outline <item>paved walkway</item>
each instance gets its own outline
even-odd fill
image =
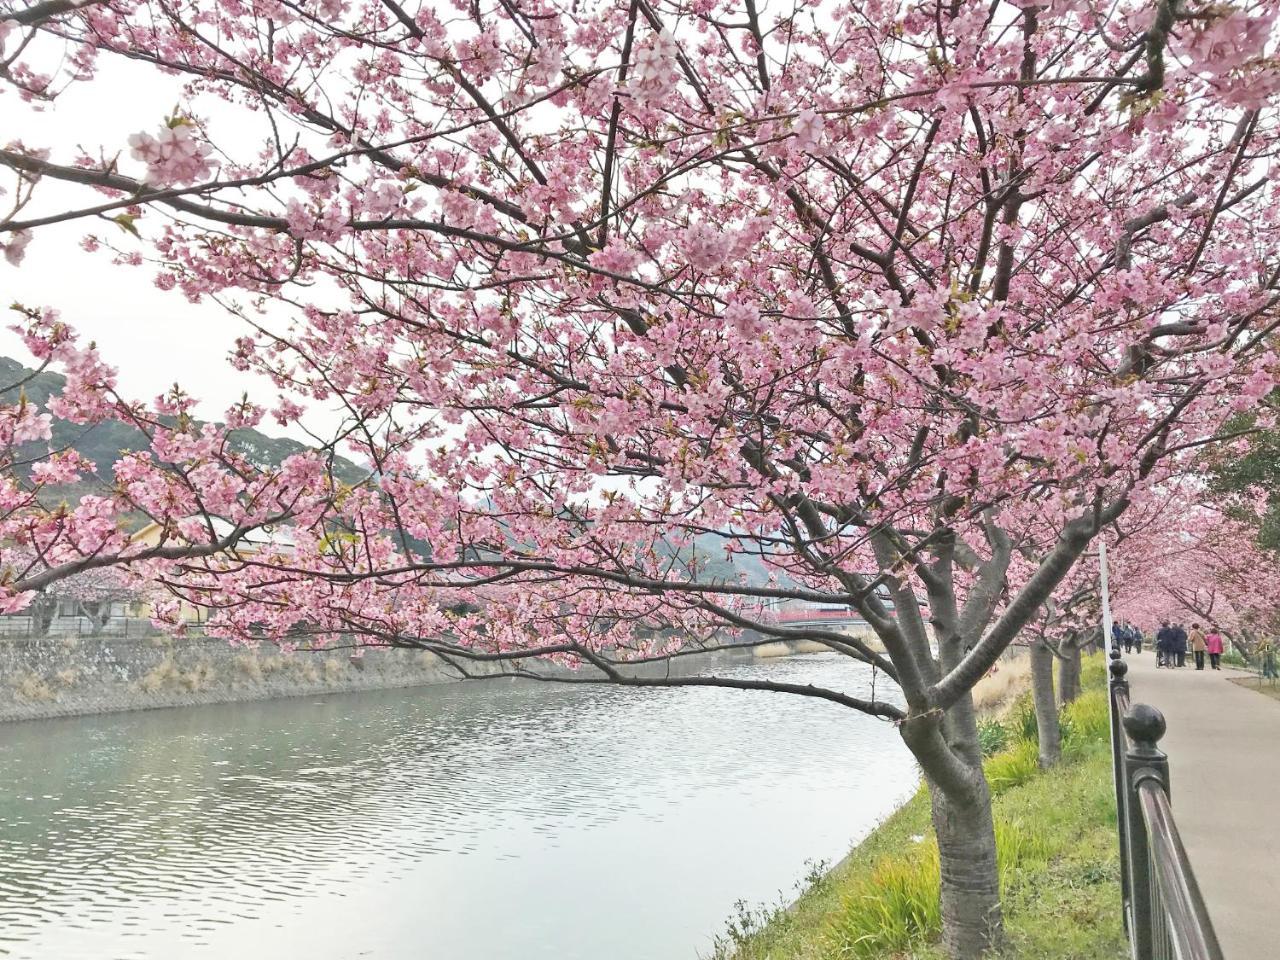
[[[1228,681],[1228,676],[1244,676],[1238,671],[1196,671],[1189,655],[1184,669],[1156,669],[1154,652],[1128,656],[1131,702],[1152,704],[1164,712],[1168,730],[1160,745],[1169,756],[1172,802],[1175,818],[1227,960],[1276,960],[1280,955],[1280,701]]]

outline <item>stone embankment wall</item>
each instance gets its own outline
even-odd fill
[[[256,649],[230,646],[226,641],[203,637],[171,638],[52,637],[0,640],[0,721],[51,717],[422,685],[454,679],[432,653],[406,650],[370,649],[353,659],[351,648],[283,653],[273,646]]]
[[[762,644],[754,648],[754,657],[764,659],[799,654],[824,652],[830,649],[821,642],[809,640],[789,640]],[[840,630],[834,631],[861,640],[869,649],[882,653],[886,652],[883,644],[870,628],[858,630]]]
[[[433,654],[422,651],[370,648],[355,658],[350,648],[283,653],[271,645],[258,648],[233,647],[225,641],[200,636],[180,638],[159,635],[151,637],[57,637],[0,639],[0,722],[65,716],[416,686],[455,681],[458,676]],[[726,662],[750,662],[750,651],[680,657],[675,669],[683,674]],[[471,665],[471,672],[484,673],[484,665]]]

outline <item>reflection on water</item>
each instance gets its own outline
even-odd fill
[[[154,958],[447,958],[451,960],[691,960],[708,946],[737,899],[772,900],[803,873],[806,859],[837,858],[915,785],[914,766],[892,727],[831,704],[781,695],[703,689],[633,690],[514,684],[501,682],[18,724],[0,730],[0,955],[43,960]],[[827,684],[858,694],[869,689],[870,672],[838,656],[824,655],[729,668],[725,672]]]

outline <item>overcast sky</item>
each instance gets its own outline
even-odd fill
[[[275,393],[268,381],[235,371],[225,360],[235,338],[246,329],[214,303],[192,304],[178,291],[165,292],[154,286],[155,267],[114,266],[111,252],[85,253],[79,243],[88,232],[111,239],[126,250],[135,245],[146,254],[146,245],[103,220],[88,220],[36,229],[21,267],[15,268],[0,258],[0,295],[6,315],[0,335],[0,353],[30,364],[31,356],[8,326],[19,318],[6,309],[15,301],[31,307],[53,307],[87,340],[96,340],[105,360],[118,369],[122,394],[148,400],[178,381],[190,393],[200,398],[199,415],[215,419],[245,391],[269,407]],[[22,140],[28,147],[52,147],[54,161],[70,161],[76,143],[95,151],[101,145],[120,150],[123,172],[139,174],[143,165],[129,158],[126,138],[135,131],[155,131],[179,101],[178,83],[142,66],[104,60],[98,77],[90,83],[76,84],[40,112],[19,105],[10,92],[0,98],[0,108],[6,116],[0,138]],[[40,184],[34,203],[23,211],[22,217],[52,212],[60,206],[91,203],[99,194],[57,184]],[[6,194],[0,203],[11,203],[12,174],[0,172]],[[288,432],[269,422],[266,433]],[[7,119],[18,113],[16,125]]]

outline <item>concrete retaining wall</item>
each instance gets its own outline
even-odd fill
[[[431,652],[372,648],[353,658],[351,649],[305,650],[284,654],[271,645],[256,649],[231,646],[225,641],[201,637],[174,638],[161,635],[147,638],[51,637],[0,640],[0,722],[88,714],[416,686],[456,681],[458,676]],[[720,663],[751,661],[751,651],[686,656],[675,661],[674,672],[689,673]],[[667,668],[656,664],[644,672],[667,673]],[[484,665],[470,665],[471,673],[485,673]]]
[[[0,641],[0,721],[50,717],[422,685],[453,680],[436,656],[422,651],[370,649],[353,659],[351,649],[282,653],[272,646],[259,649],[233,647],[221,639],[155,637],[147,638],[49,637]]]

